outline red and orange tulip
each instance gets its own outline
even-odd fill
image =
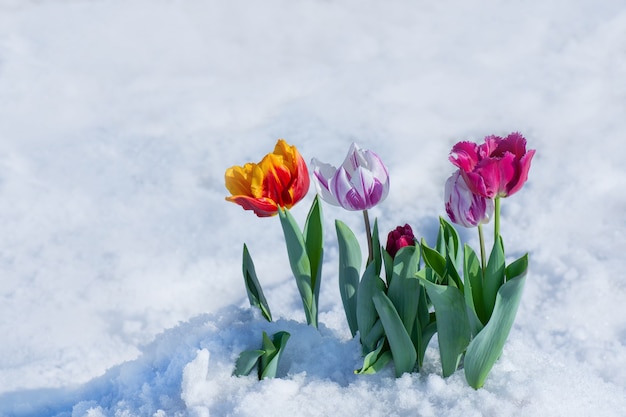
[[[243,166],[234,166],[226,170],[225,177],[225,185],[231,195],[225,199],[238,204],[246,210],[253,210],[258,217],[268,217],[277,214],[279,207],[289,209],[303,198],[309,189],[310,181],[308,170],[305,162],[295,146],[288,145],[283,139],[279,139],[273,152],[268,154],[258,163],[248,163]]]

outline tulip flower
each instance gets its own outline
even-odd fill
[[[397,252],[402,248],[408,246],[415,246],[415,238],[411,226],[407,224],[403,226],[399,226],[395,229],[391,231],[388,235],[386,250],[393,259]]]
[[[449,177],[445,185],[445,209],[451,221],[465,227],[474,227],[489,222],[491,216],[494,210],[494,204],[493,200],[485,198],[471,191],[462,175],[460,170],[459,170]]]
[[[225,177],[225,186],[231,194],[226,200],[239,204],[246,210],[253,210],[258,217],[268,217],[277,214],[279,207],[289,209],[304,197],[309,189],[310,181],[308,170],[305,161],[295,147],[287,144],[283,139],[279,139],[273,152],[267,155],[258,163],[248,163],[243,166],[234,166],[226,170]]]
[[[352,211],[362,210],[366,229],[369,251],[368,262],[373,261],[373,250],[370,223],[367,210],[381,202],[387,197],[389,190],[389,177],[387,169],[378,155],[371,151],[360,148],[353,142],[343,163],[338,169],[329,164],[319,162],[316,158],[313,159],[315,185],[323,200],[333,205],[339,206]]]
[[[329,164],[321,163],[315,157],[312,161],[314,168],[314,180],[317,189],[323,199],[330,204],[342,207],[345,209],[354,211],[370,209],[385,199],[389,190],[389,178],[387,169],[379,157],[373,151],[361,149],[353,143],[343,163],[338,169]]]
[[[527,181],[530,165],[536,150],[526,150],[526,140],[521,134],[516,132],[509,135],[504,138],[493,135],[485,137],[485,142],[480,145],[470,142],[459,142],[453,147],[450,157],[450,161],[459,168],[470,190],[475,193],[486,198],[507,197],[520,190],[523,184]]]

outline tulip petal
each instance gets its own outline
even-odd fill
[[[330,204],[337,206],[340,206],[339,202],[331,190],[333,179],[336,174],[337,170],[334,166],[321,162],[314,157],[311,162],[314,168],[313,175],[315,180],[314,182],[317,190],[321,195],[322,199]]]
[[[250,193],[250,179],[251,173],[255,164],[249,163],[242,166],[234,166],[226,170],[225,177],[225,186],[232,195],[246,195]]]
[[[273,200],[266,198],[256,198],[243,195],[232,196],[226,197],[226,200],[232,202],[236,203],[241,206],[245,210],[252,210],[257,216],[262,217],[269,217],[274,215],[278,213],[278,208],[276,204]]]
[[[343,166],[338,169],[336,174],[332,181],[333,193],[342,207],[346,209],[355,211],[358,210],[364,210],[366,206],[364,198],[355,187]],[[361,188],[361,193],[362,191],[362,185]]]
[[[518,169],[519,171],[517,177],[512,180],[510,184],[507,185],[507,197],[519,191],[527,180],[532,158],[535,154],[535,150],[529,150],[520,160]]]
[[[465,141],[457,143],[452,149],[449,160],[456,166],[466,172],[471,172],[479,161],[478,146],[474,143]]]

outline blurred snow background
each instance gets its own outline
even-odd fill
[[[0,0],[0,375],[0,415],[262,416],[266,415],[341,416],[623,415],[626,404],[626,282],[624,274],[626,243],[626,170],[623,163],[626,141],[626,4],[619,0],[535,1],[443,1],[269,0],[264,2],[200,0]],[[325,205],[326,255],[319,333],[305,326],[299,297],[290,274],[278,219],[259,219],[224,200],[223,173],[228,166],[261,159],[282,136],[306,157],[340,164],[352,140],[377,152],[388,165],[392,183],[389,198],[371,213],[378,217],[382,233],[408,221],[418,234],[432,240],[437,216],[443,215],[442,186],[453,168],[446,158],[454,142],[520,130],[537,151],[526,187],[503,204],[503,237],[510,257],[530,250],[531,270],[516,323],[503,354],[482,390],[467,388],[461,372],[442,380],[434,342],[423,373],[395,379],[392,371],[365,377],[352,375],[360,360],[358,343],[350,340],[337,288],[334,219],[339,218],[361,232],[361,216]],[[238,352],[257,345],[262,331],[291,331],[281,379],[269,381],[229,377]],[[248,244],[277,323],[267,324],[249,310],[240,270],[241,245]],[[315,190],[292,212],[302,223]],[[475,244],[471,229],[462,235]]]

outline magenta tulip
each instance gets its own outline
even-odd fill
[[[407,224],[403,226],[398,226],[388,234],[386,249],[393,259],[397,252],[402,248],[408,246],[415,246],[415,238],[411,226]]]
[[[492,199],[485,198],[472,192],[461,174],[461,170],[458,170],[448,179],[445,185],[445,209],[451,221],[465,227],[474,227],[480,224],[488,223],[494,211],[494,203]]]
[[[520,190],[523,185],[527,180],[530,166],[535,150],[526,150],[526,139],[518,132],[511,134],[504,138],[492,135],[485,138],[485,143],[479,145],[472,142],[459,142],[453,147],[450,157],[450,161],[461,170],[462,175],[471,191],[485,198],[507,197]]]
[[[331,204],[353,211],[370,209],[385,199],[389,190],[389,177],[387,169],[379,157],[373,151],[361,149],[353,143],[343,163],[338,169],[329,164],[323,163],[314,158],[311,163],[314,168],[313,176],[316,187],[323,200]]]

